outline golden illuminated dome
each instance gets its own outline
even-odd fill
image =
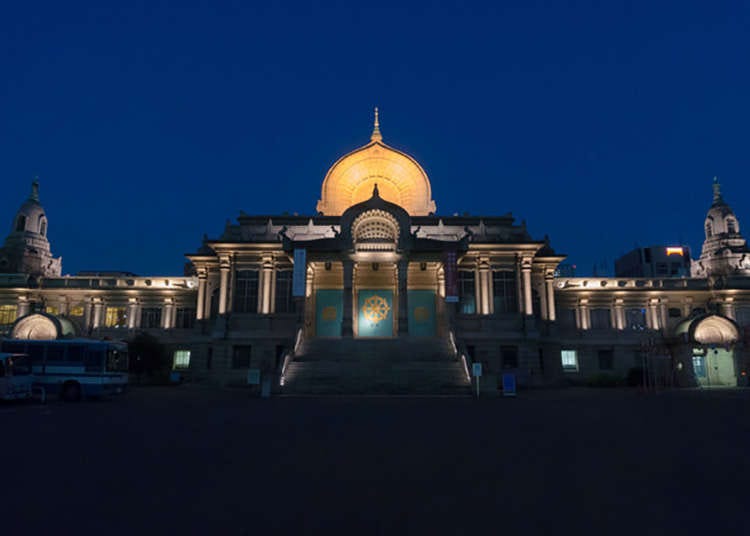
[[[431,187],[427,175],[418,162],[408,155],[390,147],[383,142],[379,127],[378,111],[376,107],[374,127],[370,143],[340,158],[329,170],[323,182],[321,198],[317,205],[317,211],[325,215],[340,215],[349,207],[370,198],[376,183],[383,199],[401,206],[412,216],[428,215],[435,212],[436,206],[431,197]]]

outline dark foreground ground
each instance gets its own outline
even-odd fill
[[[70,404],[52,402],[45,406],[7,404],[0,406],[0,534],[354,534],[750,534],[750,391],[681,392],[652,395],[606,390],[521,393],[519,399],[406,399],[402,398],[250,399],[240,392],[212,392],[184,385],[178,388],[142,388],[116,400]]]

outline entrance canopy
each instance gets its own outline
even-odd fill
[[[707,314],[688,319],[680,323],[676,328],[675,334],[686,336],[688,341],[703,344],[727,345],[735,343],[739,339],[739,334],[737,326],[734,321],[726,317],[715,314]]]

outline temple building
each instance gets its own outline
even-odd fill
[[[13,221],[13,227],[0,257],[0,327],[9,336],[33,336],[54,321],[79,335],[128,339],[141,331],[157,335],[174,355],[173,365],[193,380],[225,385],[246,383],[250,369],[272,378],[276,390],[287,393],[469,393],[472,363],[482,363],[482,391],[497,392],[500,375],[512,371],[523,386],[621,382],[640,374],[651,383],[686,386],[736,386],[744,381],[750,320],[750,263],[737,218],[721,197],[718,182],[706,221],[706,242],[690,277],[556,277],[565,255],[555,252],[548,237],[535,238],[509,214],[484,216],[440,216],[428,176],[417,160],[383,142],[377,111],[369,143],[339,158],[325,175],[314,215],[250,215],[243,213],[216,238],[205,237],[197,250],[187,254],[190,275],[141,277],[126,273],[97,273],[61,277],[60,259],[52,258],[46,236],[47,218],[39,202],[37,183]]]

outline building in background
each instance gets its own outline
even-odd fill
[[[750,280],[739,222],[714,185],[714,200],[706,219],[706,240],[698,267],[689,278],[689,251],[656,247],[640,249],[623,258],[617,277],[574,277],[547,238],[536,240],[511,215],[439,216],[425,169],[410,156],[384,143],[377,116],[369,143],[337,159],[324,178],[315,214],[308,215],[242,215],[215,238],[204,237],[199,248],[188,256],[190,265],[183,276],[139,276],[126,272],[96,272],[60,277],[60,259],[52,258],[46,237],[46,216],[38,200],[38,185],[18,212],[3,252],[5,263],[0,276],[0,329],[10,334],[21,318],[27,336],[42,332],[53,316],[81,336],[129,340],[141,332],[157,336],[172,352],[173,366],[196,381],[244,385],[255,369],[283,392],[468,393],[471,362],[483,363],[482,389],[496,393],[501,374],[512,371],[523,385],[546,385],[573,382],[621,381],[645,368],[653,382],[679,385],[736,386],[747,369],[750,316]]]
[[[689,248],[685,246],[651,246],[632,250],[615,260],[615,277],[647,277],[652,278],[681,277],[690,277],[691,258]]]

